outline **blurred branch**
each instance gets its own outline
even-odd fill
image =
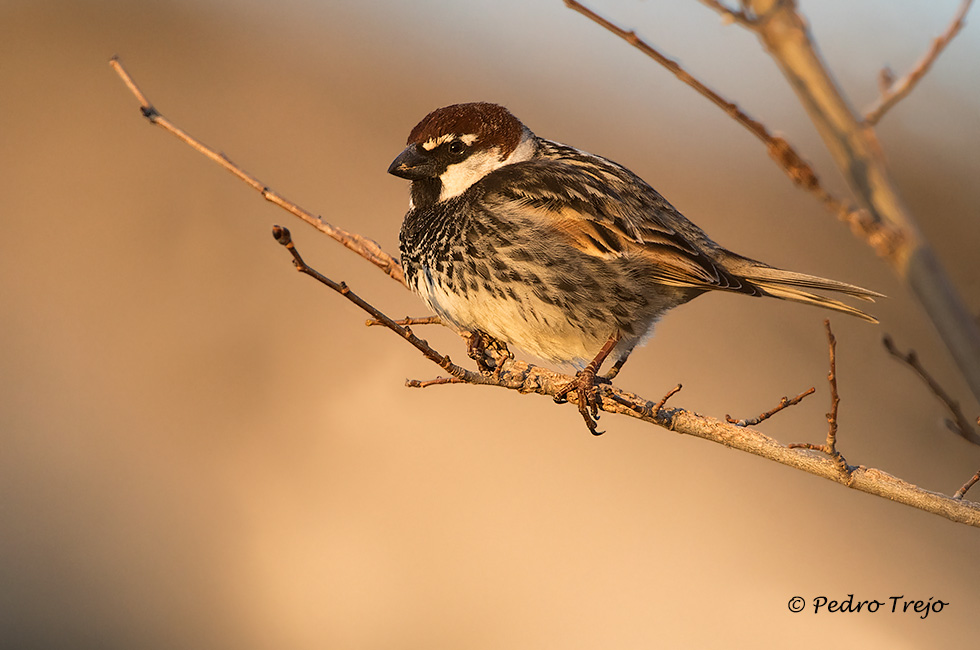
[[[867,211],[857,209],[836,197],[824,188],[814,170],[789,142],[781,136],[771,133],[766,126],[746,113],[736,104],[728,100],[686,71],[680,64],[664,55],[634,32],[618,26],[575,0],[564,0],[566,5],[621,38],[664,67],[682,81],[721,109],[733,119],[744,127],[765,145],[770,156],[797,186],[810,192],[830,211],[839,219],[850,225],[853,233],[864,241],[883,257],[890,257],[901,244],[901,234],[885,225],[879,220],[874,220]],[[756,24],[757,18],[749,19],[742,11],[723,15],[739,16],[737,22],[744,24]],[[716,2],[705,2],[720,11],[732,12]]]
[[[261,194],[268,201],[286,210],[380,268],[392,278],[404,284],[404,275],[398,261],[387,253],[373,240],[331,225],[320,217],[307,211],[268,188],[265,184],[239,167],[223,154],[216,151],[188,134],[165,118],[149,101],[123,66],[118,57],[114,56],[110,60],[110,64],[139,102],[141,114],[153,124],[161,127],[236,176]]]
[[[901,235],[900,245],[888,259],[897,275],[905,281],[927,313],[954,359],[976,398],[980,401],[980,330],[920,230],[915,219],[902,200],[891,176],[875,133],[851,108],[820,58],[812,42],[809,31],[793,0],[746,0],[744,5],[756,15],[766,15],[766,20],[755,24],[752,28],[781,69],[813,121],[835,161],[858,200],[873,217]]]
[[[966,418],[959,405],[922,366],[915,351],[911,350],[904,354],[898,350],[890,336],[886,335],[883,339],[883,344],[890,355],[897,359],[912,370],[927,386],[930,390],[943,404],[950,415],[952,419],[946,419],[946,424],[949,429],[971,443],[980,445],[980,437]]]
[[[842,202],[824,198],[812,170],[797,163],[802,158],[784,141],[776,145],[764,136],[757,121],[740,117],[742,111],[733,111],[734,104],[702,90],[704,83],[688,81],[692,76],[630,31],[617,26],[574,0],[564,0],[566,4],[635,46],[703,94],[765,142],[772,156],[800,186],[816,194],[829,207],[851,223],[852,228],[889,262],[895,272],[910,288],[933,323],[975,396],[980,402],[980,330],[900,197],[888,170],[874,130],[851,108],[817,53],[804,20],[798,11],[795,0],[740,0],[741,11],[734,11],[718,0],[701,0],[729,21],[737,23],[754,32],[780,68],[819,131],[839,170],[844,176],[863,209],[856,213],[842,208]],[[798,179],[793,170],[807,170]]]
[[[903,78],[896,80],[892,79],[890,71],[886,68],[882,72],[882,78],[888,80],[883,89],[880,97],[865,113],[864,122],[869,125],[876,125],[887,111],[909,94],[930,69],[933,63],[962,28],[965,22],[965,17],[971,5],[973,0],[962,0],[959,8],[946,30],[940,36],[933,39],[931,46],[911,70]]]
[[[746,452],[843,484],[849,487],[939,515],[955,522],[980,527],[980,504],[958,499],[926,490],[876,469],[848,466],[846,475],[841,473],[839,452],[835,458],[825,458],[809,450],[799,450],[782,444],[751,428],[738,426],[678,408],[665,408],[666,401],[680,390],[679,384],[656,403],[624,390],[605,384],[598,387],[598,403],[603,412],[627,415],[683,434],[700,438]],[[450,377],[425,381],[411,380],[407,385],[415,387],[463,383],[493,386],[554,397],[574,378],[511,358],[502,359],[496,371],[483,373],[470,371],[451,362],[448,356],[438,352],[411,332],[353,293],[345,283],[334,282],[308,266],[296,250],[288,230],[277,225],[272,232],[279,243],[287,247],[298,270],[318,280],[368,312],[372,318],[410,343],[428,359],[448,372]],[[833,411],[836,424],[836,389],[833,359],[831,355],[831,378],[835,405]],[[568,401],[577,405],[579,396],[575,390],[568,394]],[[833,352],[833,339],[827,326]],[[829,435],[827,440],[833,446],[833,437]]]

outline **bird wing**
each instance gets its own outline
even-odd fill
[[[628,170],[610,161],[595,158],[569,148],[568,158],[537,158],[503,167],[489,174],[478,183],[485,203],[495,212],[542,225],[566,236],[568,243],[585,254],[610,259],[627,255],[642,255],[650,258],[650,277],[663,284],[687,288],[718,289],[757,294],[756,288],[732,275],[714,261],[702,247],[717,247],[702,231],[692,224],[651,187]]]

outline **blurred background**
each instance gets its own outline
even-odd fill
[[[872,287],[890,296],[873,307],[880,327],[835,314],[841,404],[839,446],[850,462],[878,468],[949,495],[980,467],[980,451],[945,430],[942,410],[910,372],[886,356],[881,336],[913,348],[972,419],[980,412],[915,302],[872,251],[783,176],[752,136],[659,67],[556,0],[444,2],[160,0],[5,1],[0,9],[0,532],[0,645],[12,648],[815,648],[841,642],[867,648],[947,647],[976,632],[978,531],[756,458],[622,418],[602,418],[603,437],[590,437],[575,409],[538,397],[463,385],[407,390],[405,378],[434,378],[440,371],[388,331],[364,327],[365,314],[294,270],[269,230],[287,224],[306,260],[396,317],[425,313],[419,301],[364,261],[265,201],[241,182],[139,116],[136,102],[107,64],[117,53],[163,115],[226,154],[280,193],[337,225],[371,237],[395,254],[408,184],[384,173],[412,126],[433,107],[484,99],[506,105],[538,134],[608,156],[638,172],[723,245],[767,262]],[[785,303],[711,294],[670,314],[616,382],[654,400],[681,381],[673,404],[714,416],[750,417],[813,385],[817,394],[759,428],[784,443],[825,436],[827,349],[820,310]],[[973,311],[979,310],[980,20],[974,8],[966,27],[915,92],[884,118],[879,134],[906,198]],[[796,99],[752,36],[693,1],[594,0],[590,5],[636,31],[795,144],[836,192],[847,193]],[[902,74],[945,27],[958,2],[802,2],[825,57],[857,107],[874,100],[881,65]],[[950,604],[938,615],[789,613],[790,597],[845,599],[940,599]],[[463,359],[463,345],[444,331],[424,332],[442,351]]]

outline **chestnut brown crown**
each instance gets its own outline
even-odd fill
[[[449,105],[432,111],[416,125],[409,135],[407,143],[430,149],[439,144],[454,137],[475,136],[470,144],[473,150],[481,150],[499,146],[501,159],[507,158],[519,144],[523,129],[522,123],[506,108],[496,104],[482,102]]]

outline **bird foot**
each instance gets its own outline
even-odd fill
[[[467,355],[476,362],[478,369],[482,372],[488,374],[493,373],[495,377],[499,377],[504,363],[507,359],[512,359],[514,355],[509,350],[506,344],[479,330],[475,330],[467,334]]]
[[[609,383],[607,379],[596,376],[596,371],[590,365],[581,371],[577,372],[575,378],[559,389],[554,398],[555,403],[563,403],[567,401],[567,396],[574,391],[576,395],[578,409],[593,436],[603,435],[604,431],[597,431],[597,421],[599,417],[599,390],[595,383]]]

